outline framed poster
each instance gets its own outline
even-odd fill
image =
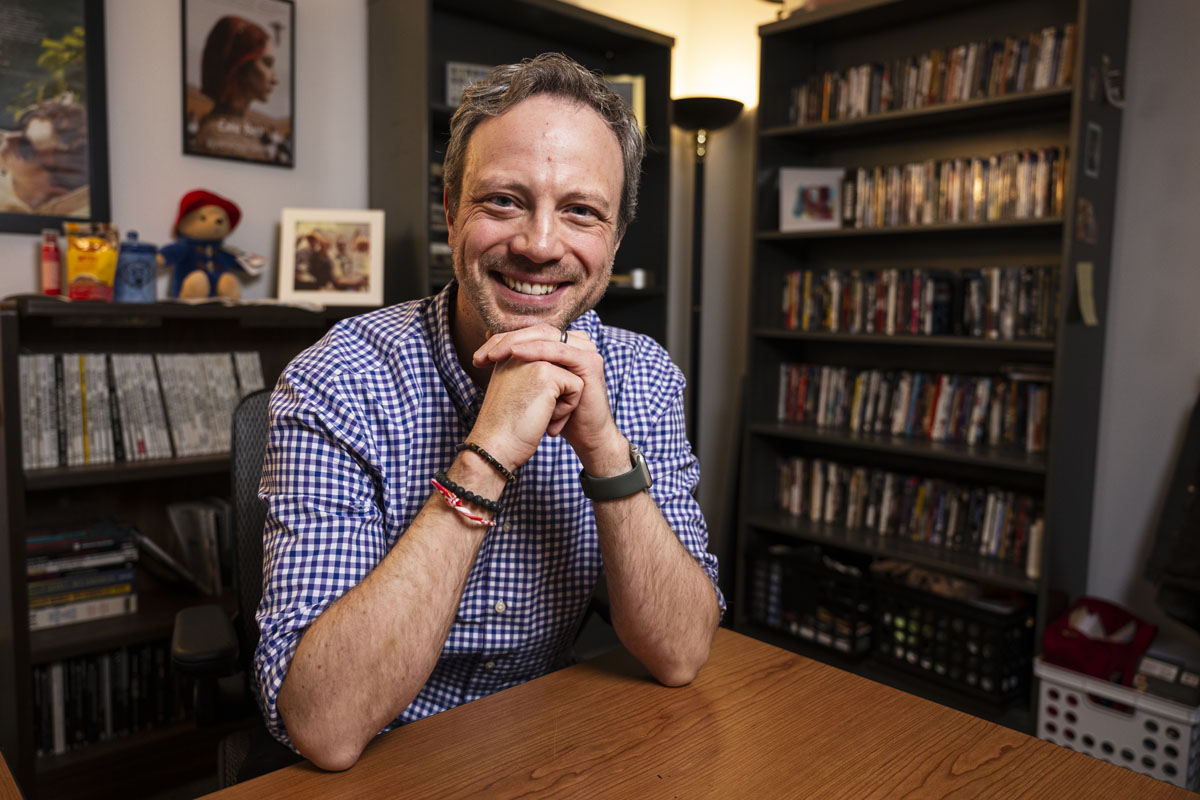
[[[295,10],[292,0],[182,0],[183,152],[188,154],[290,167],[294,166],[294,44]]]
[[[106,107],[103,0],[0,0],[0,231],[36,233],[44,228],[59,228],[64,221],[108,221],[110,216]]]
[[[278,297],[285,302],[307,302],[325,305],[380,306],[383,302],[383,240],[384,212],[380,210],[358,210],[286,208],[282,211]]]

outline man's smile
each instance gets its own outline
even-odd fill
[[[540,296],[547,295],[558,289],[561,284],[557,283],[549,283],[522,281],[511,278],[506,275],[500,274],[499,276],[504,285],[510,289],[521,294],[535,296]]]

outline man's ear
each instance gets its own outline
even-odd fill
[[[443,204],[448,232],[448,238],[453,242],[454,230],[454,220],[453,215],[454,211],[451,207],[450,202],[450,189],[447,185],[443,190]]]

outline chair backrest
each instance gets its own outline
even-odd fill
[[[259,630],[255,617],[262,590],[262,544],[267,505],[257,496],[268,436],[268,405],[270,389],[262,389],[246,395],[234,410],[232,425],[231,461],[233,519],[236,553],[235,573],[238,597],[238,632],[242,649],[242,662],[249,662],[258,641]]]

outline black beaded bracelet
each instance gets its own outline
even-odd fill
[[[457,497],[478,507],[493,513],[499,513],[501,504],[497,501],[486,499],[470,491],[449,479],[444,471],[435,472],[434,479]]]
[[[472,442],[467,441],[456,446],[456,451],[470,450],[478,455],[504,477],[509,484],[513,483],[517,480],[515,474],[506,468],[494,457],[480,446]]]

